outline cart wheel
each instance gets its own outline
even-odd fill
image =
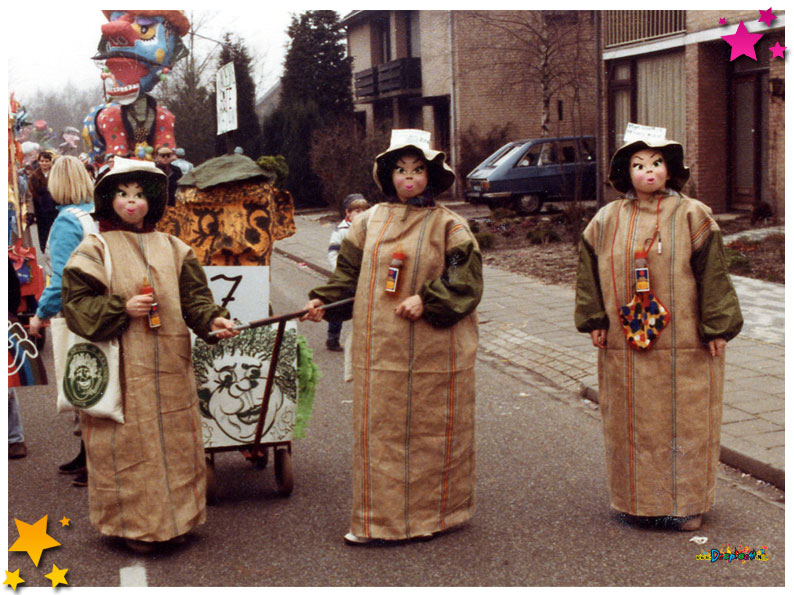
[[[291,461],[291,456],[287,448],[275,449],[274,463],[275,473],[279,495],[284,496],[289,496],[293,489],[294,484],[293,473],[293,469]]]
[[[217,482],[214,461],[211,457],[206,457],[206,499],[207,505],[213,505],[217,503]]]

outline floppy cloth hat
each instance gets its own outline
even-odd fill
[[[454,183],[455,175],[452,169],[445,161],[445,153],[430,148],[430,133],[426,131],[413,129],[398,129],[392,131],[390,146],[387,150],[377,156],[373,168],[373,178],[380,189],[388,196],[395,196],[396,192],[392,180],[392,173],[397,154],[403,150],[411,148],[422,154],[428,165],[428,188],[436,195],[440,194],[446,190]]]
[[[665,129],[642,127],[629,123],[629,127],[633,126],[641,129],[639,133],[631,134],[628,127],[625,137],[627,142],[615,152],[610,164],[609,181],[618,192],[624,193],[633,188],[630,176],[629,162],[633,154],[639,151],[647,149],[658,149],[664,157],[670,178],[667,183],[667,187],[677,191],[681,190],[690,177],[690,169],[683,164],[683,148],[680,143],[656,136],[649,135],[642,139],[644,130],[660,131],[664,135]]]
[[[127,174],[134,174],[134,178],[146,189],[150,184],[154,187],[154,194],[146,196],[149,206],[144,222],[155,223],[161,219],[164,213],[167,202],[167,175],[152,162],[118,157],[114,157],[113,166],[96,184],[94,190],[94,201],[95,211],[93,215],[95,219],[112,219],[114,212],[112,206],[114,192],[119,179],[123,177],[128,178]]]

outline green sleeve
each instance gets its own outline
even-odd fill
[[[209,288],[204,270],[196,257],[191,253],[184,261],[179,278],[180,303],[183,317],[188,327],[192,329],[200,338],[209,343],[218,342],[217,338],[209,336],[212,320],[218,316],[229,317],[228,311],[215,304],[212,293]]]
[[[449,250],[445,256],[445,270],[440,278],[425,282],[418,293],[423,303],[423,317],[433,326],[441,328],[452,326],[475,310],[481,299],[483,291],[482,258],[479,250],[474,242],[466,242]]]
[[[117,294],[105,295],[106,289],[105,285],[93,277],[74,267],[66,267],[63,272],[61,293],[64,317],[70,330],[91,341],[103,341],[118,337],[127,329],[130,319],[126,312],[126,301]]]
[[[352,242],[345,238],[342,243],[338,254],[336,268],[326,284],[312,289],[309,294],[310,299],[318,298],[326,304],[355,296],[363,255],[363,251],[355,246]],[[349,320],[352,316],[352,304],[327,310],[324,316],[327,321]]]
[[[743,325],[743,319],[737,295],[730,279],[725,261],[721,232],[713,231],[703,244],[692,256],[690,262],[697,286],[700,311],[700,321],[699,332],[703,341],[708,342],[717,338],[722,338],[728,341],[738,335]]]
[[[605,308],[601,290],[597,258],[594,250],[582,235],[579,245],[579,255],[575,296],[575,310],[574,315],[576,329],[581,332],[589,332],[600,329],[609,329],[609,320]]]

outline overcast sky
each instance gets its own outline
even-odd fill
[[[24,104],[27,97],[32,97],[38,89],[59,89],[70,83],[79,88],[94,86],[101,90],[100,72],[91,58],[95,53],[101,34],[100,27],[106,20],[100,9],[108,4],[35,2],[29,4],[17,3],[13,11],[16,16],[6,22],[6,49],[8,61],[8,92],[15,92],[17,99]],[[291,13],[300,14],[305,3],[282,3],[283,8],[268,8],[264,2],[236,2],[228,2],[229,8],[217,9],[224,3],[192,2],[186,13],[189,17],[192,12],[210,17],[199,33],[219,40],[225,31],[238,33],[260,66],[255,78],[260,95],[277,82],[281,73]],[[337,9],[344,16],[350,9],[343,3],[335,3],[330,8]],[[202,49],[208,50],[214,46],[213,42],[205,41]]]

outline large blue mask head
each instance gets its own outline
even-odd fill
[[[102,26],[102,37],[94,60],[103,61],[106,68],[102,75],[105,81],[105,89],[109,99],[122,104],[129,104],[142,94],[149,92],[170,69],[172,65],[187,53],[180,37],[189,30],[189,24],[182,11],[170,10],[103,10],[109,22]]]

